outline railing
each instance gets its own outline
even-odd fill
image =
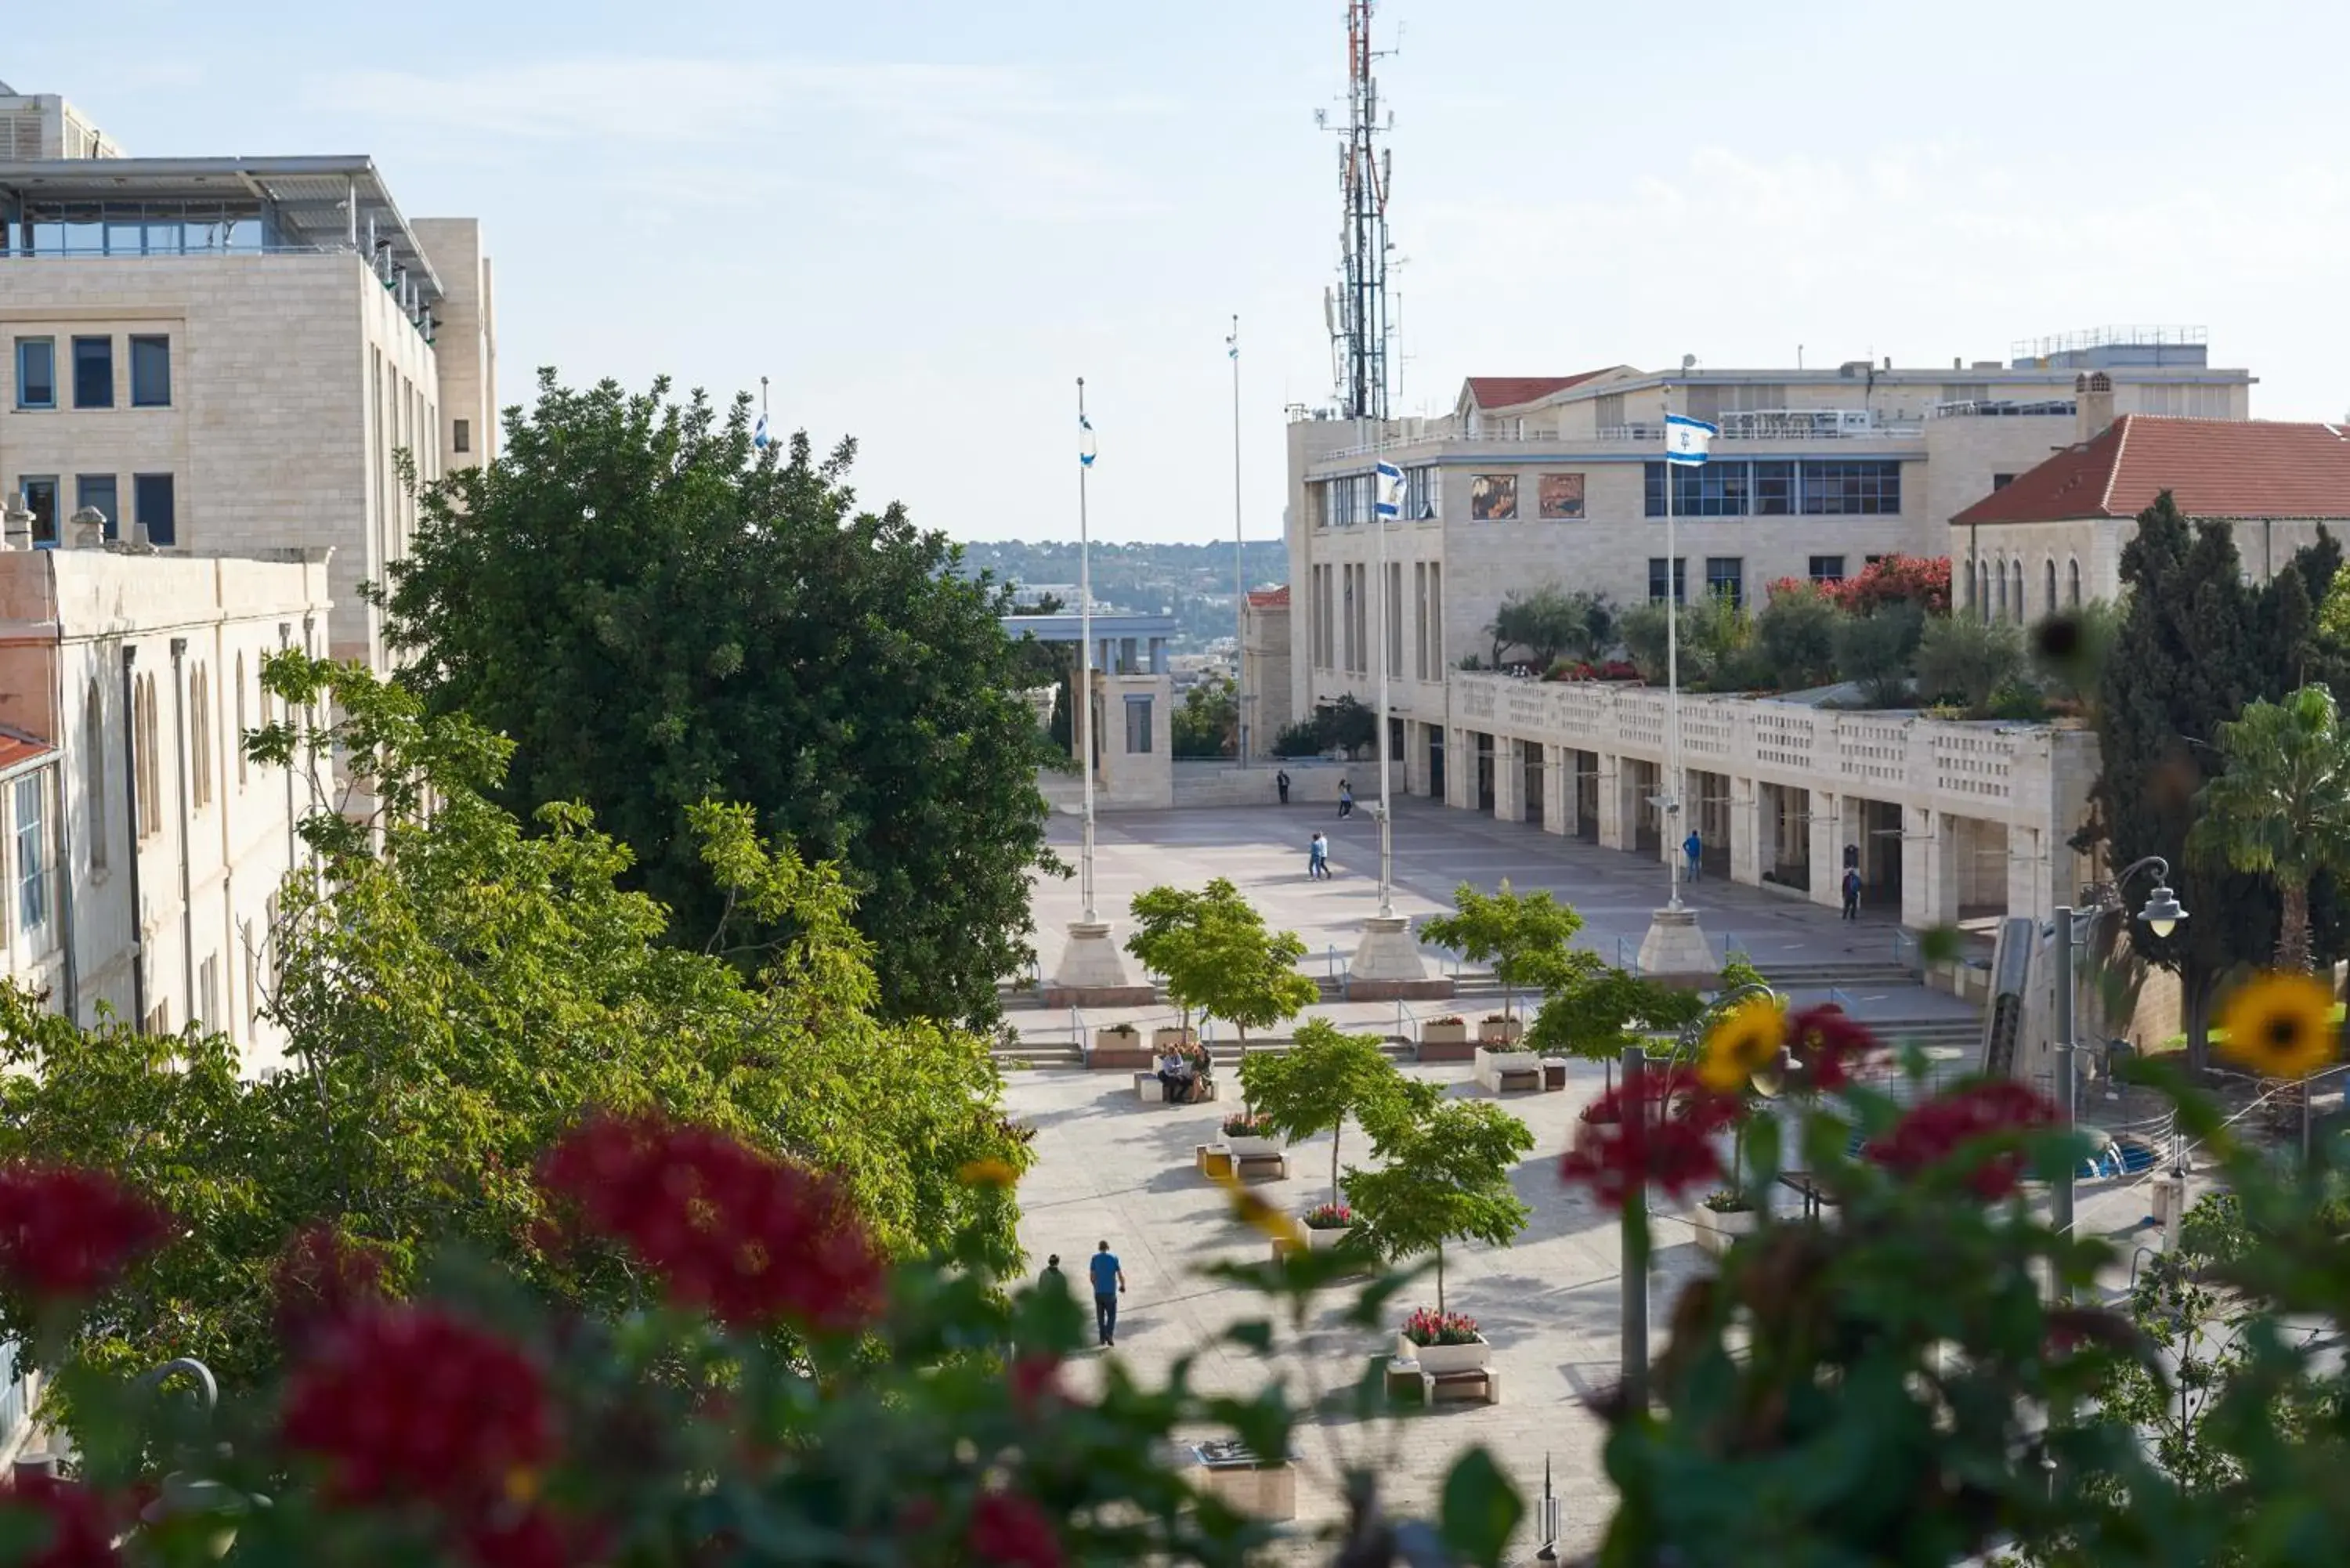
[[[1858,410],[1753,410],[1721,416],[1719,439],[1724,441],[1770,441],[1898,439],[1916,439],[1924,433],[1923,422],[1846,422],[1842,417]],[[1662,441],[1664,427],[1661,422],[1639,422],[1599,428],[1596,438],[1603,441],[1650,442]]]

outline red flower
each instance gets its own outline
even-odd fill
[[[19,1568],[112,1568],[122,1561],[113,1543],[115,1533],[100,1497],[82,1486],[38,1475],[20,1477],[9,1490],[0,1492],[0,1516],[34,1516],[46,1529],[44,1546],[19,1561]],[[10,1531],[22,1528],[11,1521]]]
[[[156,1208],[102,1173],[65,1167],[20,1162],[0,1171],[0,1274],[38,1300],[81,1300],[103,1291],[136,1258],[155,1248],[168,1234],[164,1217]]]
[[[2033,1090],[2011,1080],[1995,1080],[1969,1085],[1912,1106],[1885,1137],[1869,1144],[1868,1157],[1896,1172],[1908,1176],[1945,1162],[1970,1142],[1999,1134],[2057,1124],[2057,1107]],[[2023,1150],[2009,1148],[1981,1161],[1968,1173],[1968,1186],[1984,1200],[1994,1200],[2013,1192],[2028,1163]]]
[[[567,1135],[547,1156],[540,1173],[543,1186],[577,1202],[590,1230],[624,1242],[664,1277],[671,1299],[736,1325],[760,1325],[784,1318],[808,1328],[838,1332],[856,1328],[873,1316],[883,1291],[882,1262],[868,1233],[834,1180],[757,1151],[722,1132],[642,1116],[594,1118]]]
[[[517,1346],[435,1307],[400,1306],[364,1312],[322,1339],[315,1353],[296,1366],[290,1379],[281,1430],[288,1446],[327,1460],[336,1494],[357,1501],[415,1497],[468,1510],[498,1501],[547,1460],[553,1450],[552,1420],[540,1371]]]
[[[1825,1091],[1835,1090],[1849,1081],[1850,1069],[1877,1047],[1876,1038],[1868,1029],[1851,1019],[1838,1004],[1825,1003],[1790,1014],[1787,1026],[1787,1043],[1794,1061],[1814,1088]]]
[[[1722,1175],[1722,1167],[1711,1137],[1736,1119],[1741,1109],[1736,1099],[1706,1091],[1688,1067],[1677,1066],[1645,1072],[1634,1095],[1618,1086],[1586,1110],[1574,1143],[1561,1162],[1562,1179],[1587,1184],[1603,1205],[1620,1209],[1634,1190],[1652,1183],[1673,1194]]]
[[[276,1324],[281,1340],[296,1350],[323,1331],[347,1321],[359,1310],[383,1299],[383,1258],[369,1243],[350,1240],[328,1224],[315,1224],[296,1233],[274,1263],[270,1282]]]
[[[982,1497],[974,1506],[964,1544],[978,1562],[1004,1568],[1058,1568],[1064,1558],[1058,1538],[1049,1519],[1035,1502],[1024,1497],[992,1492]]]
[[[1047,1353],[1035,1353],[1014,1359],[1007,1373],[1014,1409],[1024,1417],[1034,1417],[1060,1400],[1063,1392],[1059,1383],[1060,1357]]]
[[[604,1547],[600,1531],[562,1519],[543,1506],[534,1505],[514,1517],[491,1525],[479,1525],[464,1532],[463,1545],[467,1560],[478,1568],[578,1568],[601,1560]]]

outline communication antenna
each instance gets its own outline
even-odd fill
[[[1339,415],[1344,418],[1383,420],[1388,415],[1391,386],[1389,360],[1393,332],[1387,281],[1392,246],[1386,223],[1392,179],[1391,152],[1379,143],[1392,128],[1392,114],[1382,119],[1373,64],[1390,52],[1373,49],[1369,34],[1375,0],[1347,0],[1347,117],[1340,153],[1342,211],[1340,284],[1335,297],[1335,318],[1329,321]],[[1315,123],[1328,129],[1328,116],[1317,109]],[[1332,297],[1326,296],[1326,317]]]

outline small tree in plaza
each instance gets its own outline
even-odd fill
[[[2219,747],[2227,770],[2200,787],[2195,797],[2195,820],[2186,837],[2189,858],[2200,866],[2262,876],[2275,886],[2282,905],[2274,961],[2282,968],[2305,971],[2311,964],[2310,887],[2321,873],[2350,874],[2350,734],[2345,734],[2333,695],[2323,686],[2305,686],[2278,702],[2254,701],[2245,707],[2240,719],[2219,724]]]
[[[1296,1014],[1318,998],[1318,987],[1294,967],[1308,950],[1295,931],[1274,932],[1228,878],[1217,877],[1197,893],[1163,886],[1138,895],[1130,907],[1139,929],[1127,942],[1128,950],[1163,979],[1170,997],[1180,1006],[1186,1029],[1194,1011],[1233,1023],[1244,1051],[1248,1028],[1267,1028]]]
[[[1286,1054],[1263,1053],[1243,1058],[1240,1075],[1244,1096],[1250,1106],[1284,1138],[1296,1142],[1326,1129],[1332,1133],[1331,1185],[1333,1202],[1341,1196],[1340,1146],[1345,1124],[1350,1117],[1365,1127],[1407,1105],[1415,1091],[1426,1090],[1432,1098],[1434,1087],[1406,1081],[1380,1049],[1377,1034],[1344,1033],[1326,1020],[1314,1019],[1298,1027],[1295,1048]]]
[[[1447,1241],[1473,1240],[1498,1246],[1511,1243],[1532,1214],[1510,1183],[1511,1171],[1534,1148],[1534,1136],[1523,1121],[1491,1102],[1407,1096],[1366,1123],[1375,1154],[1386,1163],[1378,1169],[1349,1169],[1341,1182],[1347,1201],[1369,1230],[1369,1246],[1390,1262],[1433,1253],[1436,1260],[1437,1309],[1445,1310],[1443,1248]]]
[[[1505,1015],[1513,1016],[1515,993],[1520,988],[1539,985],[1543,975],[1552,971],[1584,922],[1573,907],[1559,904],[1548,891],[1517,895],[1505,877],[1492,895],[1482,894],[1466,881],[1455,890],[1456,913],[1425,921],[1420,936],[1473,961],[1487,962],[1505,988]]]

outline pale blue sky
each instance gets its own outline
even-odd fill
[[[1311,117],[1341,88],[1344,12],[1337,0],[1041,3],[414,0],[392,9],[271,0],[130,0],[73,7],[6,0],[0,76],[23,91],[62,91],[137,154],[369,152],[408,213],[482,216],[496,263],[504,398],[523,397],[536,365],[639,386],[659,370],[726,394],[770,375],[777,421],[859,438],[858,489],[963,538],[1075,535],[1074,378],[1084,374],[1103,452],[1091,493],[1100,538],[1231,536],[1230,315],[1242,316],[1248,533],[1278,533],[1284,404],[1329,396],[1320,297],[1336,262],[1336,151]],[[1394,139],[1405,409],[1449,402],[1463,375],[1553,373],[1617,362],[1770,365],[1891,356],[1898,365],[2004,356],[2012,339],[2117,321],[2206,325],[2216,360],[2254,370],[2256,416],[2339,419],[2350,406],[2350,176],[2343,171],[2350,7],[2330,5],[2088,4],[1607,5],[1542,0],[1385,0],[1378,17]]]

